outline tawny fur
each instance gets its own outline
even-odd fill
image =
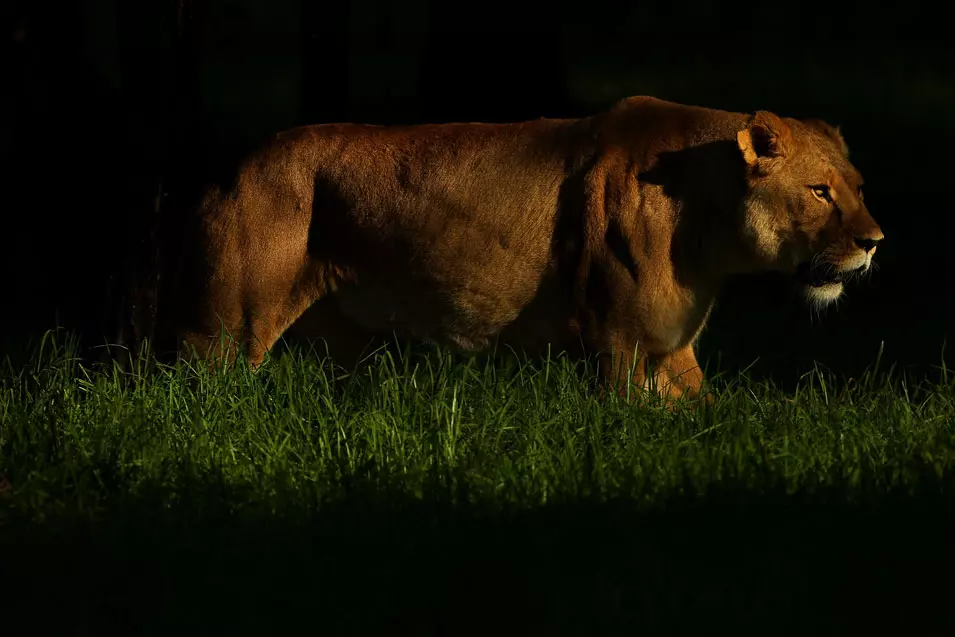
[[[882,233],[861,200],[861,176],[848,160],[848,149],[838,130],[817,120],[798,121],[763,111],[750,115],[676,104],[648,97],[632,97],[593,117],[505,124],[470,123],[397,127],[349,124],[316,125],[282,132],[244,162],[233,184],[208,189],[195,218],[198,224],[180,271],[177,341],[206,354],[225,328],[255,365],[290,325],[309,337],[324,339],[337,362],[351,367],[373,339],[391,334],[476,350],[498,342],[529,353],[556,351],[599,354],[604,377],[623,388],[628,380],[671,396],[698,394],[703,379],[693,348],[726,276],[769,269],[795,274],[801,263],[835,272],[867,269]],[[805,286],[813,303],[832,303],[842,292],[841,281]]]

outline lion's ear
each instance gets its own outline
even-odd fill
[[[840,126],[834,126],[820,119],[809,119],[804,122],[815,128],[823,133],[835,142],[843,154],[848,157],[849,153],[849,149],[845,140],[842,134]]]
[[[746,128],[737,133],[737,139],[739,147],[747,164],[752,166],[756,164],[759,159],[774,159],[787,156],[792,148],[790,127],[779,116],[767,111],[758,111],[752,119]]]

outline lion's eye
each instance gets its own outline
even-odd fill
[[[816,197],[824,201],[828,202],[832,201],[829,187],[824,185],[817,185],[815,186],[811,186],[811,190]]]

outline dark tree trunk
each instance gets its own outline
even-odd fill
[[[303,0],[302,5],[303,69],[302,86],[302,123],[338,122],[347,118],[346,108],[348,86],[347,39],[348,4],[341,2],[326,3],[315,0]]]
[[[120,4],[120,29],[124,39],[124,58],[132,62],[126,76],[130,92],[127,97],[136,116],[127,129],[139,149],[134,155],[138,163],[137,174],[130,176],[129,214],[125,244],[125,270],[113,280],[113,305],[116,314],[115,341],[129,348],[134,358],[148,342],[152,346],[165,313],[163,305],[171,301],[164,286],[169,269],[167,254],[175,248],[169,244],[170,230],[176,226],[178,203],[189,198],[197,168],[199,133],[197,126],[198,94],[196,79],[197,17],[194,0],[161,0],[152,4]],[[153,24],[159,24],[157,31],[146,31]]]
[[[552,17],[557,5],[538,2],[498,2],[482,3],[480,10],[464,14],[455,3],[439,2],[433,3],[422,85],[425,118],[433,120],[486,120],[505,121],[561,114],[565,104],[562,76],[560,26]]]

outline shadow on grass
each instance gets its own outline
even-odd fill
[[[924,629],[955,625],[948,607],[955,556],[955,499],[940,481],[926,478],[918,488],[852,506],[845,493],[820,491],[810,494],[756,493],[736,485],[721,483],[704,497],[675,494],[643,507],[637,499],[556,502],[531,508],[509,508],[501,504],[461,503],[462,494],[436,490],[416,499],[385,486],[351,482],[337,498],[306,508],[249,505],[236,509],[244,494],[210,481],[180,486],[181,496],[171,505],[160,487],[135,499],[113,502],[102,515],[67,515],[31,521],[5,506],[1,517],[4,624],[66,634],[283,634],[295,626],[320,634],[485,635],[491,633],[550,635],[610,635],[650,627],[669,635],[727,626],[763,634],[821,634],[901,629],[906,634],[930,634]]]
[[[333,419],[309,401],[325,384],[320,368],[292,355],[252,376],[246,372],[201,379],[202,393],[187,389],[189,374],[141,383],[103,376],[81,383],[69,356],[42,358],[10,383],[4,424],[11,424],[0,464],[0,616],[4,626],[29,626],[34,634],[286,634],[297,628],[322,634],[539,635],[698,634],[732,626],[733,632],[808,635],[856,633],[951,634],[955,621],[948,607],[955,556],[955,502],[949,430],[951,400],[946,385],[919,409],[916,388],[904,384],[843,392],[802,387],[800,411],[771,392],[754,393],[750,384],[723,398],[723,430],[702,422],[662,421],[652,425],[615,418],[612,403],[595,412],[565,397],[574,383],[526,370],[524,385],[445,365],[417,374],[413,392],[395,360],[341,393]],[[497,416],[477,411],[469,418],[522,431],[507,443],[460,448],[454,459],[439,462],[444,442],[407,434],[424,421],[436,431],[448,424],[430,409],[452,399],[497,406]],[[399,462],[376,466],[368,428],[418,449]],[[332,429],[342,429],[341,444],[318,460],[302,457]],[[406,425],[374,430],[376,419],[390,414]],[[275,441],[298,431],[288,448],[274,449]],[[221,462],[216,454],[234,453],[244,462]],[[628,426],[632,438],[617,441],[612,434]],[[594,449],[616,456],[601,466]],[[512,471],[492,463],[525,462]],[[512,399],[530,407],[507,412]],[[561,417],[560,427],[534,422]],[[793,468],[779,466],[793,453]]]

